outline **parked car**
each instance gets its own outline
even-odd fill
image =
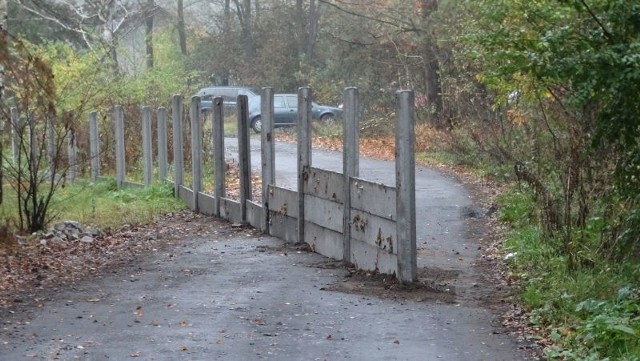
[[[211,111],[213,104],[212,102],[214,97],[222,97],[225,110],[234,111],[236,110],[237,95],[247,95],[250,109],[255,108],[260,106],[260,96],[257,91],[249,87],[227,86],[215,86],[200,89],[196,95],[201,97],[201,112],[207,112]]]
[[[274,94],[274,127],[287,127],[296,125],[298,117],[298,98],[297,94]],[[326,123],[331,123],[335,122],[336,118],[342,117],[342,108],[320,105],[312,101],[311,115],[313,119]],[[262,129],[262,125],[261,116],[259,108],[254,108],[250,106],[250,126],[256,133],[260,133]]]

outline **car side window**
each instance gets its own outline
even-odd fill
[[[274,97],[274,108],[285,108],[286,106],[285,102],[284,97]]]
[[[289,108],[297,109],[298,104],[297,97],[298,96],[286,96],[286,100]]]

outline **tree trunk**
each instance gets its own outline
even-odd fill
[[[231,19],[231,0],[225,0],[224,5],[223,14],[224,14],[222,34],[223,38],[225,38],[229,32]],[[225,86],[230,85],[230,81],[229,70],[227,66],[221,71],[220,78],[220,85]]]
[[[422,0],[423,12],[422,14],[425,27],[425,36],[423,54],[425,60],[424,75],[424,82],[427,101],[431,110],[429,113],[429,121],[435,125],[440,125],[442,109],[442,94],[440,77],[439,73],[440,69],[439,65],[437,39],[433,31],[429,30],[429,19],[432,14],[438,10],[438,0]]]
[[[153,32],[154,18],[153,14],[155,5],[153,0],[147,0],[147,15],[145,23],[145,34],[146,56],[146,63],[147,69],[152,69],[154,66],[154,60],[153,37]]]
[[[228,22],[230,14],[230,0],[225,0],[224,6],[224,10],[225,22]],[[226,25],[228,25],[227,23]]]
[[[309,63],[311,61],[314,54],[315,45],[317,40],[318,29],[319,15],[319,5],[316,0],[310,0],[308,20],[308,32],[306,48],[306,58]]]
[[[296,11],[297,33],[297,55],[298,59],[304,56],[305,51],[306,35],[306,28],[305,26],[306,22],[304,8],[303,3],[304,5],[304,0],[296,0]]]
[[[7,30],[7,7],[7,0],[0,0],[0,54],[4,60],[6,59],[5,55],[7,54],[7,36],[6,38]],[[0,62],[0,102],[4,101],[4,79],[5,73],[4,64]]]
[[[185,28],[184,12],[183,5],[183,0],[177,0],[177,17],[178,15],[177,24],[177,28],[181,53],[186,56],[187,54],[186,33]],[[229,0],[225,0],[225,10],[228,8]]]
[[[319,4],[317,0],[309,0],[308,9],[305,9],[305,0],[296,0],[297,44],[297,57],[303,60],[305,64],[310,64],[314,55],[314,52],[317,39],[319,16]]]
[[[425,39],[424,48],[424,58],[425,60],[424,75],[425,94],[427,99],[427,103],[431,110],[429,113],[430,120],[434,125],[439,123],[442,110],[442,97],[441,84],[439,72],[440,71],[438,58],[437,57],[437,49],[436,40],[433,35],[429,34]]]
[[[251,4],[251,0],[243,0],[245,10],[244,19],[243,34],[244,38],[245,56],[246,60],[250,63],[254,57],[254,43],[252,33],[252,25]]]
[[[254,0],[255,16],[255,22],[258,23],[259,23],[259,19],[261,11],[261,7],[260,2],[259,0]]]
[[[251,0],[238,0],[234,0],[237,12],[238,19],[240,23],[242,34],[244,49],[245,60],[247,63],[251,63],[254,57],[254,40],[252,34],[251,2]],[[242,1],[242,3],[238,2]]]
[[[0,58],[6,59],[8,47],[6,34],[7,2],[6,0],[0,0]],[[0,118],[0,206],[3,202],[3,186],[4,182],[3,177],[3,147],[2,143],[3,137],[3,132],[5,127],[5,123],[4,119]],[[0,107],[2,110],[0,117],[4,116],[4,89],[5,73],[4,64],[0,62]]]
[[[117,42],[113,38],[109,47],[109,53],[111,60],[111,64],[112,72],[114,77],[119,77],[120,73],[119,63],[118,58],[116,46],[117,46]]]

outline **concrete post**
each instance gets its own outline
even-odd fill
[[[29,151],[28,162],[30,169],[31,174],[33,175],[37,174],[38,170],[37,166],[40,162],[38,148],[36,128],[36,122],[34,117],[31,112],[27,111],[27,123],[29,131]]]
[[[143,164],[144,184],[146,187],[150,186],[153,179],[153,151],[151,143],[151,109],[147,105],[142,108],[142,156]]]
[[[183,143],[183,98],[179,95],[174,95],[172,101],[172,115],[173,137],[173,154],[174,176],[174,188],[175,196],[178,197],[179,187],[183,185],[184,181],[184,166]]]
[[[214,160],[214,194],[215,198],[214,211],[215,216],[220,217],[220,210],[221,198],[225,197],[225,168],[224,137],[224,114],[223,97],[217,97],[213,99],[213,131],[212,137],[214,138],[213,142]]]
[[[151,132],[152,134],[151,119],[151,108],[145,105],[142,109],[142,142],[143,162],[144,186],[150,186],[152,182],[153,163],[152,150],[152,139]]]
[[[11,133],[11,143],[12,157],[14,164],[18,163],[20,139],[19,130],[21,126],[21,123],[17,107],[12,107],[10,111]]]
[[[89,138],[90,144],[90,155],[91,173],[91,177],[92,181],[96,181],[100,175],[100,164],[99,151],[100,147],[99,140],[99,136],[97,120],[97,111],[90,112],[89,121],[89,130],[90,134]]]
[[[298,182],[297,186],[298,196],[298,211],[299,215],[298,220],[298,243],[304,242],[305,228],[305,222],[304,201],[306,189],[306,183],[308,179],[312,161],[311,144],[311,113],[312,91],[310,87],[301,87],[298,91],[298,159],[297,172]]]
[[[202,189],[202,130],[200,118],[201,113],[200,106],[200,96],[193,96],[191,99],[190,111],[191,137],[192,172],[192,183],[194,212],[199,210],[198,199],[198,194]]]
[[[46,136],[47,148],[47,154],[49,165],[50,172],[54,172],[54,162],[56,162],[57,152],[57,148],[56,144],[57,142],[55,129],[54,124],[54,117],[52,113],[49,113],[46,118],[46,130],[47,132]]]
[[[167,153],[167,137],[166,114],[166,109],[163,107],[159,107],[157,110],[157,130],[158,134],[157,147],[157,158],[159,173],[159,180],[164,183],[167,179],[168,168]]]
[[[262,198],[263,216],[261,228],[262,231],[269,234],[269,206],[268,199],[269,185],[275,185],[275,140],[273,134],[274,129],[273,125],[274,99],[274,95],[273,88],[269,87],[264,87],[261,98],[261,118],[262,124],[261,139],[262,183]]]
[[[5,120],[3,116],[0,119],[0,170],[4,167],[5,152],[4,143],[4,131],[6,124],[10,124],[10,119]],[[4,184],[3,173],[4,172],[0,171],[0,205],[3,201],[3,190]],[[0,92],[0,98],[2,95]]]
[[[8,123],[10,127],[10,119],[5,120],[5,117],[0,117],[0,170],[4,167],[5,152],[4,143],[4,129]],[[4,184],[3,173],[4,172],[0,171],[0,205],[3,201],[3,188]],[[0,92],[0,99],[2,95]],[[1,75],[1,68],[0,73]]]
[[[240,198],[241,218],[242,222],[246,222],[246,201],[252,199],[251,190],[251,169],[250,144],[248,118],[248,97],[245,95],[238,95],[237,100],[238,139],[239,147],[240,189]]]
[[[115,127],[116,147],[115,151],[116,155],[116,181],[118,187],[123,187],[125,180],[125,150],[124,127],[124,118],[123,109],[121,105],[116,105],[114,109],[114,121]]]
[[[75,128],[71,127],[67,135],[68,156],[68,160],[69,168],[67,174],[69,182],[74,182],[76,178],[78,171],[77,151],[76,136]]]
[[[344,189],[345,193],[344,196],[343,237],[343,260],[346,262],[351,262],[351,197],[351,178],[359,176],[359,160],[358,125],[359,119],[357,115],[358,107],[358,88],[350,87],[344,89],[343,96],[343,101],[345,112],[343,118],[344,125],[343,140],[343,161]]]
[[[401,282],[412,282],[416,280],[417,276],[416,235],[415,183],[415,145],[414,122],[414,93],[410,91],[397,91],[396,96],[397,121],[396,126],[396,149],[395,153],[396,171],[396,205],[397,217],[396,221],[398,272],[398,277]]]

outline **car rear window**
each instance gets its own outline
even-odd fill
[[[274,108],[285,108],[286,106],[284,99],[284,97],[277,96],[275,97],[274,98]]]
[[[287,103],[290,108],[297,108],[298,103],[297,96],[293,95],[291,96],[286,96]]]

